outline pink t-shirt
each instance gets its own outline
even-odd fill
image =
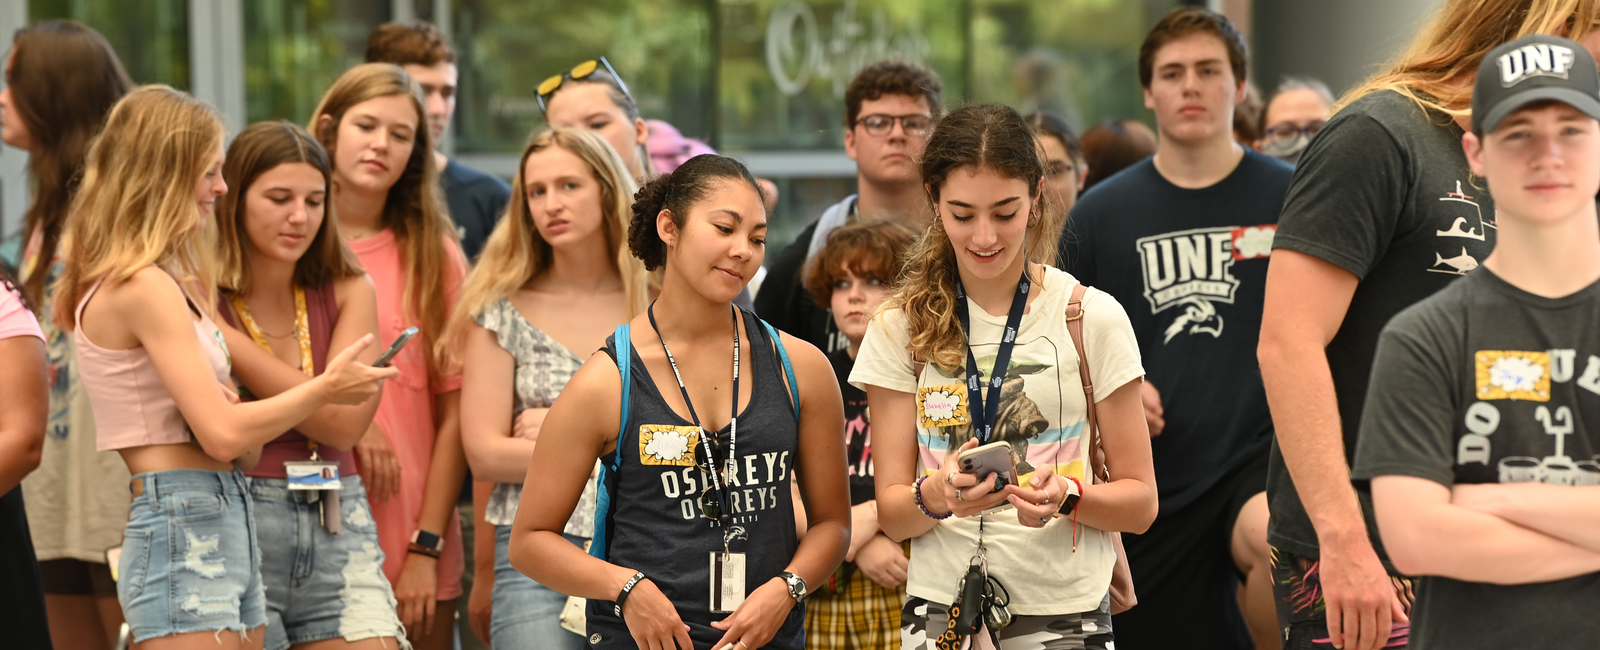
[[[0,339],[22,336],[32,336],[43,340],[44,336],[40,325],[33,313],[26,309],[23,305],[20,294],[13,288],[4,287],[0,285],[4,290],[0,290]]]
[[[434,395],[461,389],[461,375],[455,371],[431,387],[422,338],[418,337],[397,354],[392,363],[400,375],[386,383],[375,420],[385,433],[401,465],[401,486],[399,496],[384,501],[369,497],[385,557],[384,572],[392,584],[398,581],[408,547],[420,517],[425,486],[436,437]],[[403,307],[406,283],[400,248],[392,230],[387,229],[369,238],[347,242],[373,281],[376,290],[380,343],[385,349],[405,328],[418,324],[406,317]],[[438,565],[438,600],[453,600],[462,594],[461,580],[464,564],[459,517],[451,515],[445,537],[445,549]],[[444,283],[447,298],[445,308],[453,307],[466,272],[466,264],[456,243],[446,242],[450,260]]]

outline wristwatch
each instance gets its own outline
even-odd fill
[[[411,542],[419,546],[439,552],[443,551],[444,543],[442,537],[436,533],[420,530],[416,530],[413,534]]]
[[[803,578],[791,572],[780,572],[780,577],[786,582],[789,594],[797,603],[803,602],[806,598],[808,594],[807,584]]]

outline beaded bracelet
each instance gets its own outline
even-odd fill
[[[924,503],[921,490],[922,483],[931,475],[925,475],[918,478],[914,485],[915,502],[917,506],[926,516],[937,521],[940,521],[951,517],[953,513],[947,513],[943,515],[938,515],[930,511]]]

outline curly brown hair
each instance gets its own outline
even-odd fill
[[[904,255],[916,236],[916,231],[897,220],[877,220],[853,223],[836,229],[828,235],[825,247],[807,263],[804,285],[816,304],[823,309],[830,309],[834,284],[845,278],[845,269],[859,277],[878,280],[887,286],[892,284],[898,276],[904,262]]]
[[[943,88],[940,78],[933,70],[919,64],[898,60],[887,60],[874,63],[862,69],[847,86],[845,91],[846,113],[844,125],[848,130],[854,126],[859,116],[862,102],[868,100],[875,100],[887,95],[900,95],[923,98],[927,103],[931,115],[935,120],[939,119],[943,110],[942,99]]]
[[[657,216],[664,210],[669,211],[673,223],[681,229],[690,207],[703,200],[710,191],[712,182],[718,180],[746,181],[764,199],[764,194],[753,176],[743,164],[734,159],[712,154],[703,154],[689,159],[670,173],[660,175],[646,184],[635,194],[632,208],[633,214],[628,233],[629,248],[645,265],[647,271],[663,267],[666,260],[666,246],[656,227]]]

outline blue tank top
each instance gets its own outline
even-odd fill
[[[630,395],[618,453],[605,458],[593,553],[617,565],[641,571],[674,603],[697,649],[708,649],[725,634],[709,625],[730,615],[710,613],[710,552],[723,550],[723,531],[716,522],[702,517],[698,498],[708,484],[703,470],[695,464],[692,446],[683,433],[695,426],[669,407],[631,342],[619,342],[629,346]],[[786,569],[798,547],[790,480],[798,449],[798,417],[785,385],[785,370],[766,327],[753,313],[741,309],[750,346],[752,397],[739,416],[737,445],[738,471],[731,478],[732,552],[746,554],[746,589],[752,592]],[[613,615],[612,602],[590,600],[587,607],[588,640],[596,650],[635,647],[624,621]],[[796,606],[766,648],[793,650],[804,649],[804,603]],[[616,335],[607,338],[606,353],[618,359]],[[661,385],[675,391],[676,383],[669,375]],[[726,426],[714,435],[724,440],[730,429]]]

